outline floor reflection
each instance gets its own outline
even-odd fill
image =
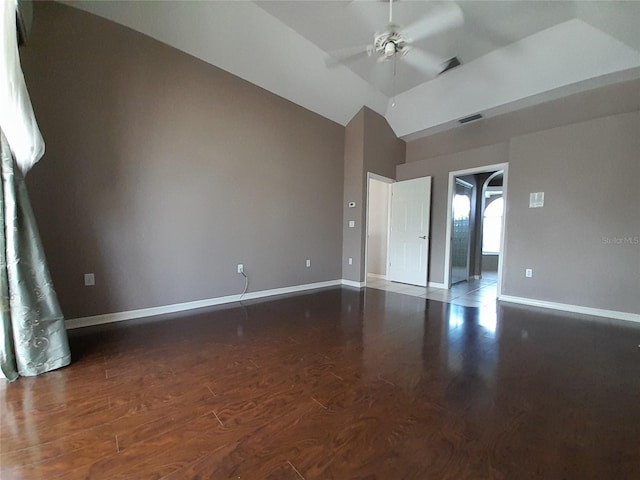
[[[472,308],[429,300],[423,298],[375,289],[365,291],[362,330],[362,374],[364,380],[393,379],[393,383],[409,392],[416,394],[430,389],[433,381],[444,382],[449,386],[448,395],[478,396],[480,402],[491,398],[499,354],[497,338],[498,330],[498,314],[495,305],[481,308]],[[455,388],[462,388],[462,392],[456,393]],[[438,370],[442,373],[434,376]]]
[[[367,380],[384,379],[392,376],[397,378],[396,382],[406,386],[413,382],[422,362],[422,341],[424,334],[424,313],[425,303],[423,299],[377,290],[374,294],[365,294],[363,317],[367,320],[362,323],[363,333],[363,378]]]
[[[497,325],[496,307],[470,308],[452,304],[448,304],[443,310],[442,322],[446,327],[446,331],[443,346],[446,350],[446,367],[450,382],[449,382],[446,396],[449,401],[458,398],[464,400],[467,406],[472,399],[472,404],[490,402],[493,397],[495,384],[496,371],[499,355],[498,344],[496,335]]]

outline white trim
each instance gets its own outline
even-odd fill
[[[460,178],[455,178],[455,181],[457,184],[469,189],[473,189],[474,187],[474,185]]]
[[[635,322],[640,322],[640,314],[636,314],[628,312],[615,311],[575,305],[552,302],[508,295],[499,295],[498,300],[506,302],[519,304],[536,307],[565,311],[569,312],[596,316]]]
[[[503,196],[505,204],[505,208],[503,216],[503,224],[501,244],[501,253],[498,261],[497,284],[497,294],[500,295],[501,291],[501,284],[503,260],[505,253],[506,219],[507,207],[508,163],[500,163],[498,164],[488,165],[449,172],[448,190],[447,197],[447,214],[445,238],[444,276],[443,283],[447,289],[451,289],[451,239],[452,217],[452,207],[453,193],[455,190],[455,177],[498,170],[503,170]]]
[[[444,283],[432,282],[428,282],[426,287],[430,287],[443,289],[447,289],[447,287]]]
[[[384,183],[391,184],[396,182],[396,180],[371,172],[367,172],[367,180],[372,179],[380,181]]]
[[[348,286],[358,288],[362,288],[366,286],[366,282],[359,282],[343,279],[342,279],[340,284],[346,286]]]
[[[387,220],[386,243],[386,247],[385,270],[386,274],[385,276],[385,280],[389,280],[390,262],[390,236],[391,232],[392,212],[392,207],[393,187],[394,181],[388,185],[387,192]]]
[[[506,240],[507,232],[506,227],[506,223],[508,207],[508,178],[509,174],[508,163],[505,162],[503,172],[503,196],[502,194],[503,202],[503,207],[502,226],[501,237],[500,252],[498,256],[497,277],[497,296],[500,296],[502,292],[502,278],[504,261],[507,255]],[[480,251],[480,255],[482,255],[482,251]]]
[[[357,283],[339,279],[336,280],[306,284],[247,293],[243,296],[239,294],[195,301],[161,306],[85,317],[65,320],[65,325],[67,329],[71,329],[116,322],[172,313],[236,302],[240,301],[298,292],[308,290],[334,286],[344,285],[357,286],[352,284]]]

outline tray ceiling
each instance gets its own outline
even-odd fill
[[[345,126],[364,104],[385,117],[398,136],[410,139],[457,126],[457,119],[479,112],[488,117],[602,85],[640,77],[640,2],[594,1],[457,1],[465,20],[462,25],[436,33],[416,43],[416,47],[443,62],[455,56],[462,62],[461,66],[435,77],[420,66],[419,52],[409,51],[407,57],[415,53],[414,59],[398,59],[394,80],[393,62],[377,62],[374,56],[366,56],[344,65],[327,66],[327,61],[336,51],[372,43],[374,33],[385,29],[388,21],[388,3],[383,1],[214,1],[197,2],[167,1],[139,2],[106,1],[74,1],[64,3],[122,24],[206,61]],[[394,23],[410,25],[419,20],[431,21],[440,9],[452,7],[448,2],[437,2],[401,0],[394,3]],[[437,21],[430,26],[437,30]]]

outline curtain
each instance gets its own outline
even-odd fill
[[[36,122],[20,65],[17,43],[16,18],[16,2],[12,0],[0,0],[0,135],[1,139],[0,220],[0,369],[4,377],[13,382],[19,375],[32,376],[70,364],[70,352],[63,318],[52,284],[24,181],[24,175],[44,154],[44,143]]]
[[[0,239],[0,290],[2,297],[2,330],[0,337],[2,372],[7,379],[15,380],[18,375],[31,376],[68,365],[70,361],[70,352],[63,318],[50,277],[33,214],[22,175],[15,162],[5,137],[2,132],[2,148],[0,214],[3,234]]]

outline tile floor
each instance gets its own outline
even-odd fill
[[[482,278],[478,280],[471,280],[453,285],[450,290],[432,287],[422,287],[406,284],[388,281],[377,277],[368,276],[366,286],[372,288],[400,293],[462,306],[471,307],[481,307],[486,305],[495,303],[497,295],[497,281],[496,272],[488,273],[484,272]]]

